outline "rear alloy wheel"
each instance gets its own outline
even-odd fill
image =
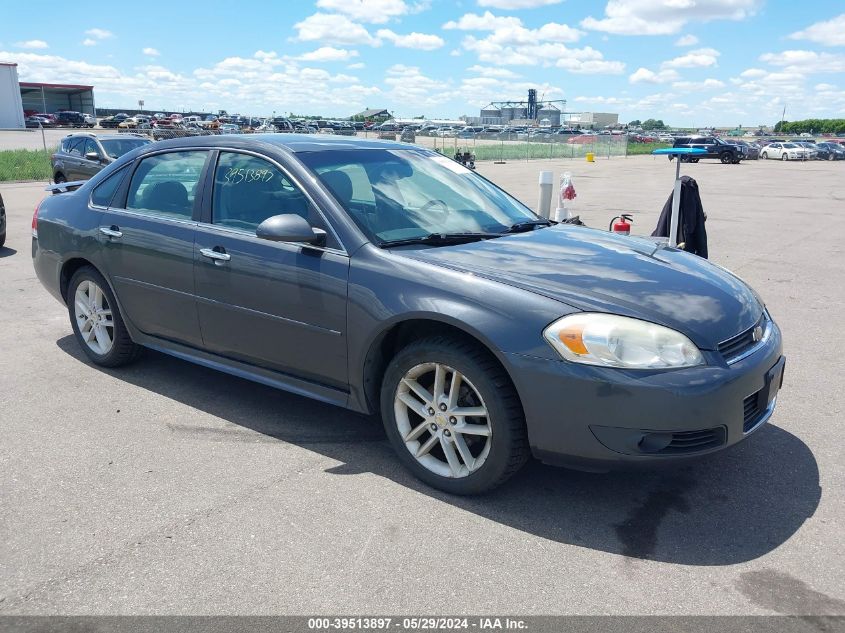
[[[732,156],[729,152],[723,152],[720,156],[720,160],[722,164],[729,164],[734,160]]]
[[[96,364],[109,367],[115,367],[129,363],[137,358],[141,348],[132,341],[127,331],[112,293],[104,278],[92,267],[86,266],[79,269],[73,276],[68,286],[67,303],[72,326],[76,338],[86,355]]]
[[[402,463],[420,479],[434,487],[454,494],[477,494],[499,486],[527,461],[528,451],[524,417],[516,392],[500,365],[487,354],[468,343],[443,337],[434,337],[412,343],[398,354],[388,367],[382,386],[381,409],[386,432]]]

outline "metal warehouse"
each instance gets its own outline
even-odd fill
[[[87,85],[19,82],[16,63],[0,62],[0,128],[24,128],[24,113],[54,113],[58,111],[67,110],[96,115],[93,86]]]

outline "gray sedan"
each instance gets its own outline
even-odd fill
[[[136,360],[144,347],[359,412],[379,414],[401,462],[426,483],[456,494],[488,491],[515,473],[531,455],[549,463],[602,471],[621,464],[652,464],[690,459],[736,445],[763,425],[773,412],[784,369],[780,332],[758,295],[733,274],[693,255],[647,241],[569,225],[552,225],[490,182],[439,153],[406,144],[324,136],[260,135],[176,139],[140,148],[120,158],[86,183],[56,184],[33,218],[32,254],[38,279],[67,309],[74,334],[91,362],[113,368]]]

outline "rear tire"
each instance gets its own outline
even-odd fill
[[[387,435],[402,464],[418,478],[431,486],[450,493],[464,495],[477,494],[496,488],[519,470],[529,457],[525,418],[519,398],[507,374],[494,358],[477,346],[462,340],[444,336],[435,336],[410,343],[393,358],[385,373],[381,390],[381,413]],[[458,385],[453,399],[452,385]]]
[[[66,298],[70,320],[76,339],[83,351],[94,364],[106,367],[118,367],[132,362],[138,358],[142,348],[131,340],[110,287],[101,274],[91,266],[83,266],[75,272],[69,283]]]
[[[55,184],[59,184],[67,182],[67,180],[63,173],[57,173],[54,178],[54,180]]]

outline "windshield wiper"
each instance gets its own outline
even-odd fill
[[[437,245],[460,244],[500,237],[502,233],[464,232],[462,233],[432,233],[424,236],[386,241],[381,244],[382,247],[390,247],[414,244],[428,244]]]
[[[518,222],[510,226],[505,232],[508,233],[518,233],[532,230],[536,227],[541,226],[549,226],[553,223],[549,220],[543,219],[539,219],[535,220],[531,220]]]

